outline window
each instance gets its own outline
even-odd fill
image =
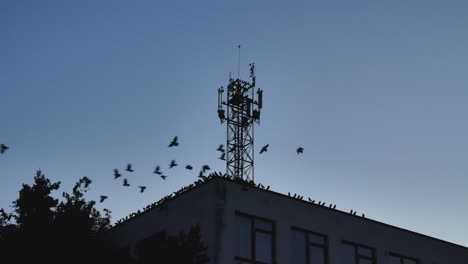
[[[327,236],[296,227],[292,227],[291,233],[292,237],[291,250],[292,264],[327,264]]]
[[[394,253],[390,252],[392,253],[389,253],[390,259],[390,264],[417,264],[420,262],[415,258],[409,257]]]
[[[259,263],[270,264],[274,263],[275,251],[274,253],[275,235],[275,229],[274,222],[270,220],[239,212],[236,212],[237,242],[237,251],[236,260],[242,261],[244,263]]]
[[[341,258],[341,264],[376,264],[375,257],[375,249],[368,246],[363,245],[347,241],[343,241],[343,250]]]

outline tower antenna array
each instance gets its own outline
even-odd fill
[[[235,79],[229,78],[229,83],[227,87],[227,100],[223,101],[224,89],[222,86],[218,89],[218,116],[222,124],[227,120],[226,162],[226,173],[234,177],[249,181],[254,179],[254,123],[260,124],[260,113],[262,108],[263,98],[263,91],[259,87],[256,92],[256,101],[254,96],[255,84],[255,68],[254,63],[250,63],[250,74],[251,82],[244,81],[239,78]]]

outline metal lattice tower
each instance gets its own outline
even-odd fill
[[[223,101],[224,88],[221,86],[218,90],[218,116],[222,122],[227,121],[226,163],[226,173],[234,177],[249,181],[254,179],[254,123],[260,124],[260,113],[262,106],[262,99],[263,91],[260,89],[257,90],[257,100],[254,99],[255,79],[254,64],[250,64],[250,74],[251,82],[244,81],[238,78],[234,79],[230,78],[227,88],[227,101]]]

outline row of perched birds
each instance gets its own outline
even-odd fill
[[[206,164],[202,166],[198,176],[199,180],[195,181],[194,183],[184,187],[178,191],[164,197],[158,201],[147,206],[143,210],[143,212],[156,206],[170,199],[179,194],[189,190],[213,177],[224,177],[231,180],[243,183],[243,190],[248,190],[248,186],[269,190],[270,186],[265,187],[262,183],[256,184],[253,182],[219,173],[214,173],[208,176],[204,176],[207,171],[211,170],[210,166]],[[162,173],[160,165],[157,165],[154,170],[153,173],[160,176],[161,180],[166,180],[167,176]],[[222,144],[215,150],[221,152],[220,160],[226,160],[226,152]],[[176,135],[169,144],[168,147],[179,147],[178,137]],[[93,182],[86,176],[81,179],[86,189]],[[118,168],[114,168],[114,180],[123,177]],[[126,220],[130,217],[140,214],[142,211],[138,210],[137,213],[133,213],[125,218],[119,220],[115,223],[118,224]],[[125,171],[130,173],[135,171],[132,164],[128,162]],[[0,153],[3,154],[10,148],[4,144],[0,144]],[[268,151],[269,144],[265,144],[260,150],[259,154],[262,154]],[[303,196],[296,194],[292,195],[288,192],[288,196],[296,199],[303,200]],[[308,197],[309,202],[322,206],[325,206],[325,202],[318,201],[317,203]],[[169,165],[169,170],[179,165],[173,159]],[[125,187],[130,187],[130,184],[127,178],[123,178],[123,183],[121,184]],[[102,203],[109,198],[105,195],[100,195],[99,203]],[[296,154],[303,154],[304,148],[299,146],[296,150]],[[145,186],[138,186],[139,192],[142,193],[148,188]],[[193,165],[187,164],[184,169],[193,170]],[[336,209],[336,205],[330,204],[328,208]],[[349,214],[356,215],[356,211],[351,210]],[[363,213],[361,217],[366,217]]]

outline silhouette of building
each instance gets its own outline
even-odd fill
[[[109,232],[109,236],[119,247],[133,249],[137,242],[162,231],[175,234],[182,230],[187,230],[191,225],[199,224],[201,228],[202,238],[208,248],[207,253],[210,258],[210,263],[236,263],[352,264],[468,264],[468,248],[428,236],[386,224],[346,212],[261,188],[240,181],[218,176],[213,176],[206,180],[176,195],[113,227]],[[138,252],[132,249],[133,255],[138,256]]]

